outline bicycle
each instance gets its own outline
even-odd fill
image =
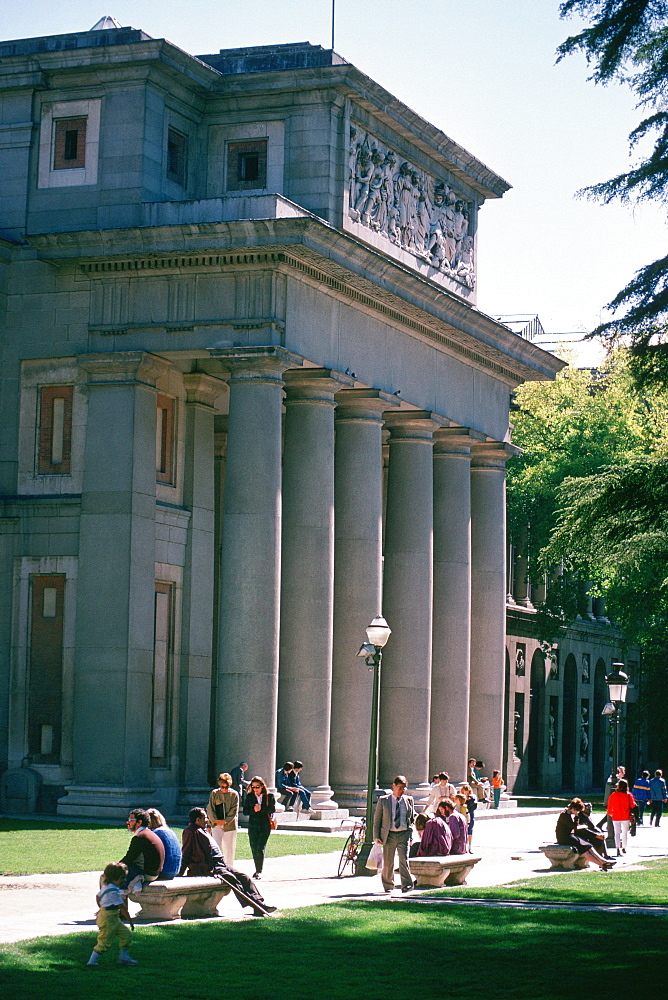
[[[364,818],[353,826],[353,828],[345,842],[338,862],[337,877],[341,878],[349,865],[352,869],[351,874],[355,874],[356,863],[362,846],[365,841],[366,829],[366,823]]]

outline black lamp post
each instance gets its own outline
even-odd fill
[[[612,754],[613,755],[612,772],[616,781],[619,758],[619,741],[620,705],[626,702],[629,677],[624,671],[624,662],[613,662],[611,672],[605,678],[609,694],[609,704],[613,706],[613,711],[606,713],[612,716],[611,721],[613,729]]]
[[[367,789],[366,812],[366,827],[365,840],[356,860],[355,875],[371,875],[376,874],[365,866],[373,841],[374,792],[377,786],[378,728],[382,651],[390,636],[391,630],[382,616],[376,616],[366,630],[367,642],[363,643],[357,655],[365,658],[365,662],[373,674],[373,679]]]

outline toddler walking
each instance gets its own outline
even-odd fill
[[[97,966],[103,953],[108,950],[115,938],[118,938],[119,950],[118,964],[134,966],[139,963],[130,957],[128,950],[131,940],[134,926],[127,907],[125,894],[120,887],[129,872],[124,863],[111,863],[106,866],[102,875],[101,886],[96,898],[99,909],[96,916],[96,922],[99,929],[97,941],[88,961],[87,966]],[[124,919],[131,925],[129,929],[124,922]]]

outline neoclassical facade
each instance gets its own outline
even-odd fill
[[[393,630],[383,658],[379,751],[381,782],[402,770],[417,790],[442,766],[462,778],[469,753],[500,765],[504,758],[506,563],[504,469],[510,455],[509,396],[521,380],[553,378],[562,363],[476,309],[475,259],[479,209],[509,186],[486,166],[330,50],[307,45],[231,50],[196,58],[132,28],[99,28],[86,33],[0,43],[0,329],[2,333],[0,421],[0,768],[31,764],[61,815],[116,816],[139,801],[175,813],[200,799],[213,773],[244,760],[268,778],[284,757],[300,756],[320,812],[358,805],[365,794],[372,676],[356,654],[371,618],[382,612]]]

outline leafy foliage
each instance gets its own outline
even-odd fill
[[[584,586],[580,581],[591,581],[594,592],[605,596],[609,616],[622,626],[628,645],[640,645],[643,655],[643,719],[654,734],[664,733],[663,708],[668,697],[668,410],[665,391],[636,385],[627,352],[617,351],[607,373],[595,374],[566,367],[551,384],[529,383],[517,390],[514,440],[524,452],[510,463],[508,485],[510,534],[519,538],[524,526],[530,525],[528,553],[531,577],[536,581],[542,572],[552,576],[546,600],[538,609],[537,625],[541,639],[554,639],[559,626],[583,610]],[[668,732],[662,748],[668,755]]]
[[[580,32],[566,39],[558,49],[558,60],[579,50],[593,67],[591,79],[603,85],[613,80],[625,80],[638,97],[638,106],[647,113],[629,136],[631,150],[636,150],[646,141],[654,143],[650,153],[641,157],[632,169],[586,189],[583,194],[606,203],[616,199],[623,202],[647,200],[665,202],[668,198],[668,108],[665,103],[668,81],[668,2],[664,0],[567,0],[560,5],[561,17],[580,15],[589,22]],[[630,344],[632,371],[641,384],[668,385],[668,255],[644,266],[607,306],[613,313],[624,312],[616,318],[599,326],[592,335],[601,335],[612,345],[625,340]]]
[[[638,390],[630,372],[627,352],[619,351],[610,361],[609,372],[595,374],[569,367],[563,369],[552,383],[526,383],[516,391],[513,441],[523,449],[522,455],[508,463],[508,508],[510,533],[517,539],[526,525],[530,525],[529,558],[534,571],[538,568],[539,555],[550,539],[560,503],[559,488],[565,479],[593,476],[606,466],[624,464],[632,458],[653,455],[656,449],[668,446],[668,414],[663,393],[655,389]]]

